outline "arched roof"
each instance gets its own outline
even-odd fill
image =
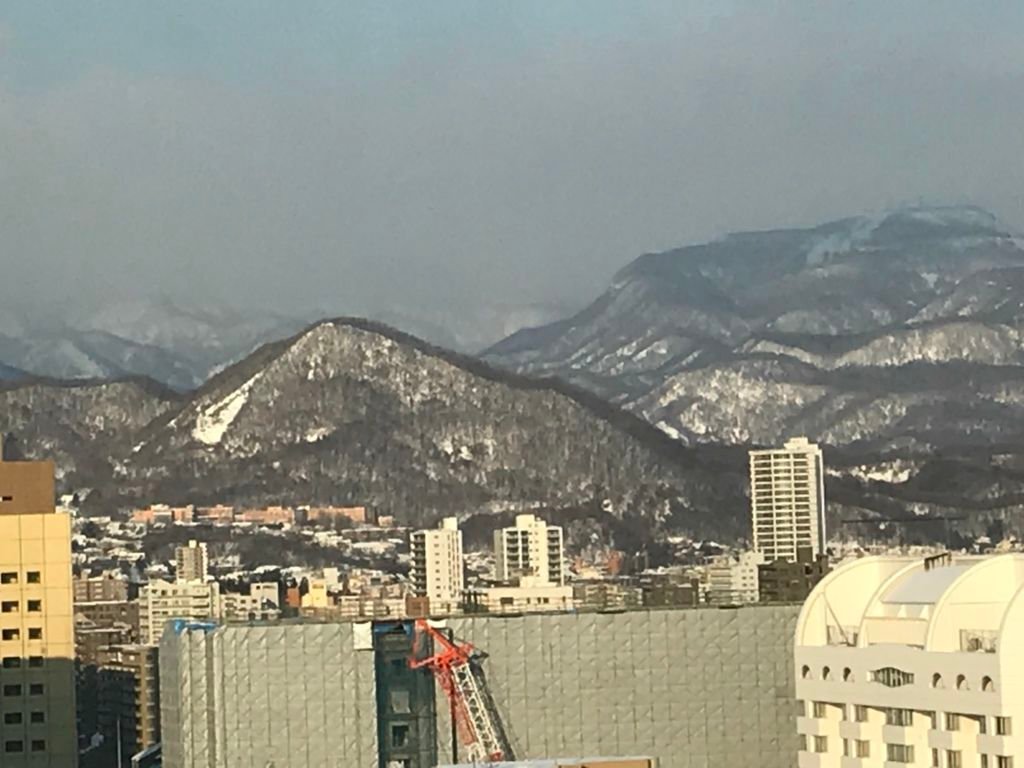
[[[829,628],[852,637],[851,628],[856,628],[857,644],[898,643],[920,645],[929,650],[944,651],[960,650],[963,632],[986,638],[1000,636],[1012,607],[1024,598],[1024,554],[1013,553],[988,557],[958,557],[946,562],[887,556],[861,558],[839,567],[817,585],[805,603],[797,624],[796,641],[798,645],[823,645],[828,643]],[[888,618],[890,630],[885,629]]]

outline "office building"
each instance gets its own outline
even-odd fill
[[[713,559],[708,567],[708,600],[715,604],[740,604],[757,602],[759,598],[759,568],[764,562],[764,554],[757,552],[743,552],[736,556],[730,555],[722,555]]]
[[[826,529],[825,525],[824,482],[822,454],[820,448],[802,436],[786,442],[781,449],[751,451],[749,455],[750,475],[750,494],[754,550],[764,555],[766,561],[782,560],[795,561],[800,548],[810,548],[814,557],[825,552]]]
[[[208,556],[206,544],[190,540],[186,545],[176,547],[175,554],[176,569],[175,574],[175,579],[177,583],[200,582],[205,582],[208,575]]]
[[[411,578],[415,596],[428,598],[430,611],[437,614],[451,613],[457,610],[463,599],[464,582],[463,541],[456,517],[447,517],[442,520],[436,529],[416,531],[411,536],[411,551],[412,559]]]
[[[832,570],[828,554],[821,554],[816,557],[812,556],[810,548],[799,549],[796,561],[778,560],[761,564],[758,568],[758,586],[761,602],[803,603],[810,594],[813,588]]]
[[[516,616],[467,615],[435,623],[488,654],[484,664],[487,682],[522,760],[562,755],[655,755],[661,768],[756,765],[760,768],[794,768],[797,750],[792,646],[798,606],[752,606],[723,610],[715,608]],[[164,768],[215,768],[357,766],[421,768],[460,762],[451,745],[452,730],[448,704],[429,672],[408,669],[412,638],[401,620],[361,624],[356,622],[181,628],[165,633],[160,650]]]
[[[542,520],[531,514],[516,515],[515,526],[494,531],[495,579],[502,582],[513,582],[522,577],[530,577],[560,585],[565,583],[563,532],[561,527],[548,525]]]
[[[116,739],[120,736],[122,753],[126,758],[160,742],[158,650],[155,646],[133,645],[111,646],[105,651],[98,670],[98,724],[100,733],[116,747]]]
[[[128,601],[128,583],[120,574],[110,573],[104,573],[96,576],[87,576],[73,579],[74,600],[75,604],[82,603],[116,601]]]
[[[985,558],[937,556],[922,560],[899,557],[867,557],[838,568],[821,581],[805,603],[797,623],[795,643],[796,696],[803,704],[798,724],[801,768],[912,765],[946,768],[1010,768],[1024,764],[1024,615],[1024,554],[1007,554]]]
[[[0,462],[0,711],[0,763],[3,767],[36,766],[66,768],[77,764],[74,655],[75,645],[72,599],[71,538],[69,516],[55,511],[54,468],[51,462]]]
[[[215,582],[206,583],[195,581],[180,583],[154,579],[140,590],[139,609],[140,639],[143,644],[158,644],[165,625],[170,619],[205,619],[218,618],[220,614],[220,600],[219,585]]]

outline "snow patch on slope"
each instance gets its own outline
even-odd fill
[[[263,375],[262,370],[231,393],[216,403],[204,409],[198,414],[192,434],[196,440],[210,446],[219,444],[227,431],[246,403],[251,389]]]

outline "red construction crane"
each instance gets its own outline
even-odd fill
[[[459,738],[465,750],[464,758],[470,762],[500,762],[514,759],[510,745],[486,682],[480,663],[486,655],[468,642],[455,641],[436,629],[424,618],[415,621],[415,633],[409,665],[412,669],[429,668],[449,699]],[[428,649],[427,640],[433,643]]]

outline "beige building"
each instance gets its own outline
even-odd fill
[[[191,539],[186,545],[177,547],[175,551],[176,570],[175,576],[177,583],[196,582],[205,582],[208,575],[208,561],[207,545]]]
[[[51,462],[0,462],[0,712],[0,767],[13,768],[20,766],[43,766],[61,768],[77,765],[74,659],[75,653],[72,589],[70,518],[54,509],[54,468]]]
[[[572,586],[555,584],[531,577],[522,577],[516,585],[499,585],[480,587],[469,590],[466,597],[467,606],[490,613],[529,613],[570,611],[575,607],[574,595]]]
[[[806,600],[795,633],[795,688],[802,710],[797,726],[801,743],[798,765],[802,768],[894,768],[900,764],[944,768],[1013,768],[1024,763],[1024,554],[1009,554],[985,558],[938,556],[923,560],[895,557],[866,557],[839,568],[824,578]]]
[[[801,550],[810,548],[812,558],[824,552],[826,541],[823,462],[821,449],[802,436],[786,442],[781,449],[751,451],[749,455],[750,477],[750,493],[754,550],[763,554],[767,562],[782,560],[795,562]]]
[[[115,573],[104,573],[96,576],[77,578],[73,580],[74,603],[118,601],[128,601],[128,585],[126,579]]]
[[[742,604],[759,602],[759,568],[765,561],[764,555],[758,552],[742,552],[738,556],[724,555],[714,558],[708,567],[708,601],[717,604]]]
[[[120,645],[106,648],[98,671],[98,719],[100,732],[115,743],[119,732],[124,755],[130,755],[154,745],[160,741],[158,650],[157,646],[137,645]]]
[[[411,535],[411,548],[412,560],[411,579],[415,596],[428,598],[431,613],[451,613],[457,610],[463,598],[464,582],[463,541],[457,518],[447,517],[442,520],[437,529],[416,531]]]
[[[565,570],[563,532],[561,527],[548,525],[545,521],[531,514],[516,515],[515,526],[494,531],[495,577],[497,581],[510,582],[522,577],[527,577],[560,585],[565,583]]]
[[[196,581],[184,582],[170,582],[162,580],[152,580],[140,590],[139,601],[139,613],[140,635],[142,643],[154,645],[158,643],[163,632],[165,624],[172,619],[203,619],[220,618],[220,602],[219,585],[215,582],[205,583]]]

